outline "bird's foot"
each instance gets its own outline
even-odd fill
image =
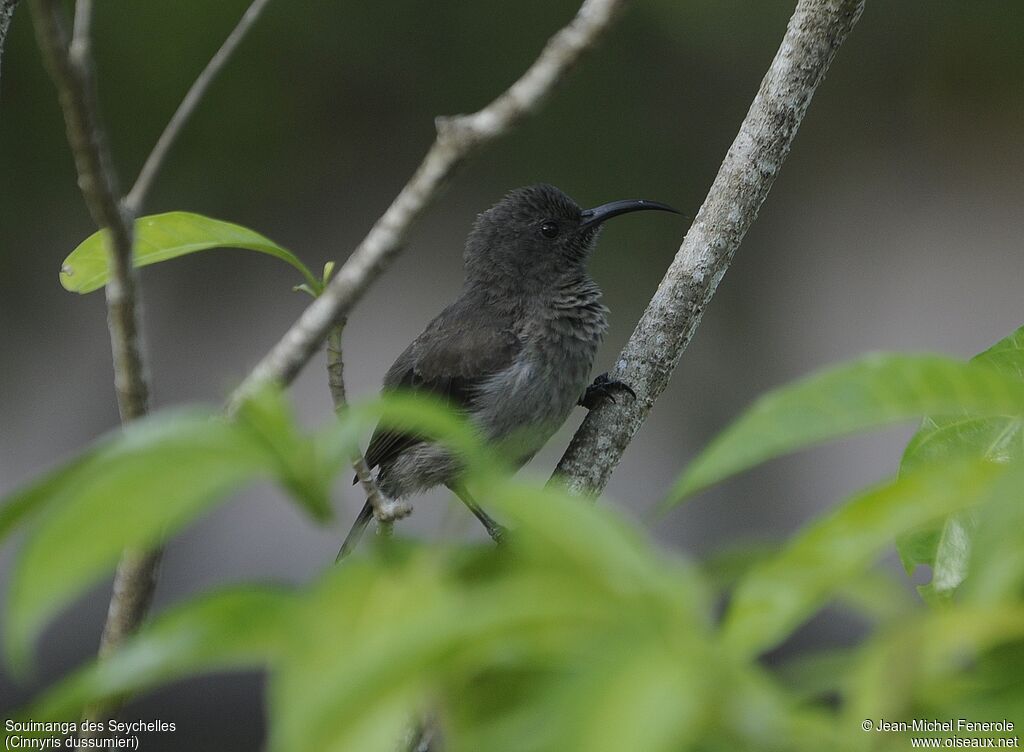
[[[485,526],[488,534],[497,545],[501,546],[507,539],[508,535],[507,528],[497,523],[492,521],[491,524]]]
[[[381,504],[374,508],[374,515],[377,521],[383,523],[389,523],[406,517],[410,515],[412,511],[412,507],[404,501],[400,500],[383,499]]]
[[[617,404],[616,393],[623,392],[629,395],[635,401],[636,393],[629,385],[624,382],[610,378],[607,372],[598,376],[590,386],[588,386],[584,394],[579,400],[579,404],[589,410],[595,408],[604,403],[609,402]]]

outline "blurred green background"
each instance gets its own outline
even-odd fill
[[[687,459],[757,394],[815,367],[873,349],[934,350],[965,356],[981,350],[1022,323],[1021,291],[1024,177],[1024,16],[1019,2],[870,2],[815,98],[790,157],[662,401],[624,459],[608,491],[618,503],[642,511],[656,503]],[[279,0],[270,6],[182,135],[148,202],[147,212],[188,209],[253,227],[293,250],[312,267],[345,258],[411,173],[432,140],[434,116],[476,110],[515,79],[578,6],[570,0],[495,2],[298,3]],[[667,201],[693,217],[781,39],[793,2],[639,1],[537,116],[471,161],[410,238],[409,248],[353,315],[347,333],[347,377],[353,398],[371,395],[396,354],[454,294],[460,283],[461,243],[474,217],[514,186],[541,181],[555,183],[584,205],[633,196]],[[0,493],[9,490],[117,423],[102,295],[73,296],[56,282],[60,260],[93,229],[79,194],[53,87],[41,67],[26,7],[18,9],[0,82]],[[156,405],[220,400],[306,305],[286,267],[239,251],[222,251],[144,270],[145,327]],[[108,1],[97,4],[95,26],[100,98],[122,184],[126,190],[182,95],[248,5],[247,0]],[[779,537],[853,489],[892,472],[909,428],[779,461],[702,496],[657,525],[664,542],[699,556],[752,536]],[[157,608],[217,583],[246,579],[305,581],[329,562],[362,499],[341,487],[335,531],[318,530],[260,486],[212,515],[169,547]],[[128,714],[178,720],[180,733],[163,738],[167,748],[252,750],[261,738],[260,677],[246,675],[190,680],[137,701]],[[608,227],[591,267],[612,311],[613,325],[597,367],[604,371],[624,342],[680,242],[686,221],[638,214]],[[108,594],[99,588],[50,629],[36,684],[18,687],[0,676],[0,709],[12,708],[38,687],[94,653]],[[405,530],[425,535],[475,533],[474,526],[439,495],[423,498]],[[314,362],[295,386],[295,400],[311,425],[331,410],[323,368]],[[860,625],[833,612],[800,632],[801,644],[844,644]],[[525,472],[549,473],[578,417]]]

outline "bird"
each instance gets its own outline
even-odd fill
[[[559,188],[543,183],[514,189],[477,217],[464,245],[464,281],[458,297],[438,314],[398,357],[384,376],[382,393],[401,391],[429,394],[465,414],[481,434],[514,469],[527,463],[579,405],[591,409],[619,392],[636,396],[631,387],[602,374],[589,383],[596,353],[608,327],[608,309],[601,303],[602,293],[586,269],[604,221],[626,213],[650,209],[678,213],[669,205],[649,200],[618,200],[584,210]],[[500,542],[505,530],[483,510],[460,481],[460,461],[444,446],[393,428],[377,426],[364,456],[369,469],[377,468],[376,482],[382,494],[396,501],[440,485],[447,486],[467,505],[495,540]],[[366,502],[337,556],[343,559],[355,546],[374,514],[370,501]]]

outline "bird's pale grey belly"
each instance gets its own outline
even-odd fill
[[[510,367],[496,373],[478,387],[469,416],[484,436],[512,466],[518,467],[530,460],[566,420],[588,385],[596,353],[607,327],[606,310],[599,302],[599,294],[594,287],[585,296],[569,299],[554,307],[552,314],[534,322],[526,334],[526,344]],[[395,499],[451,482],[461,469],[457,460],[444,448],[435,444],[423,443],[410,448],[383,468],[379,480],[383,492]]]
[[[528,461],[566,420],[589,383],[595,355],[607,325],[605,308],[599,304],[596,288],[591,288],[583,298],[575,296],[559,301],[544,318],[536,321],[528,335],[528,344],[510,368],[493,376],[478,392],[475,421],[512,465],[518,466]]]
[[[591,370],[599,341],[587,342],[571,337],[560,341],[549,340],[523,352],[509,368],[494,375],[479,388],[470,417],[481,433],[510,465],[518,467],[528,462],[566,420],[589,383]],[[422,443],[407,450],[383,467],[379,480],[383,492],[394,499],[450,482],[461,470],[460,464],[444,447],[430,443]]]
[[[596,350],[596,343],[586,343],[574,338],[568,338],[557,346],[553,343],[523,353],[512,367],[494,376],[480,389],[474,419],[484,434],[507,460],[518,467],[528,461],[566,420],[587,386]]]

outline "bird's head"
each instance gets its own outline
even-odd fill
[[[643,200],[626,200],[610,202],[591,209],[581,209],[576,202],[559,189],[547,184],[538,184],[513,190],[492,207],[479,215],[467,241],[464,255],[467,277],[493,277],[497,275],[522,279],[550,280],[582,268],[595,244],[602,224],[606,220],[624,213],[643,210],[678,211],[662,203]]]

